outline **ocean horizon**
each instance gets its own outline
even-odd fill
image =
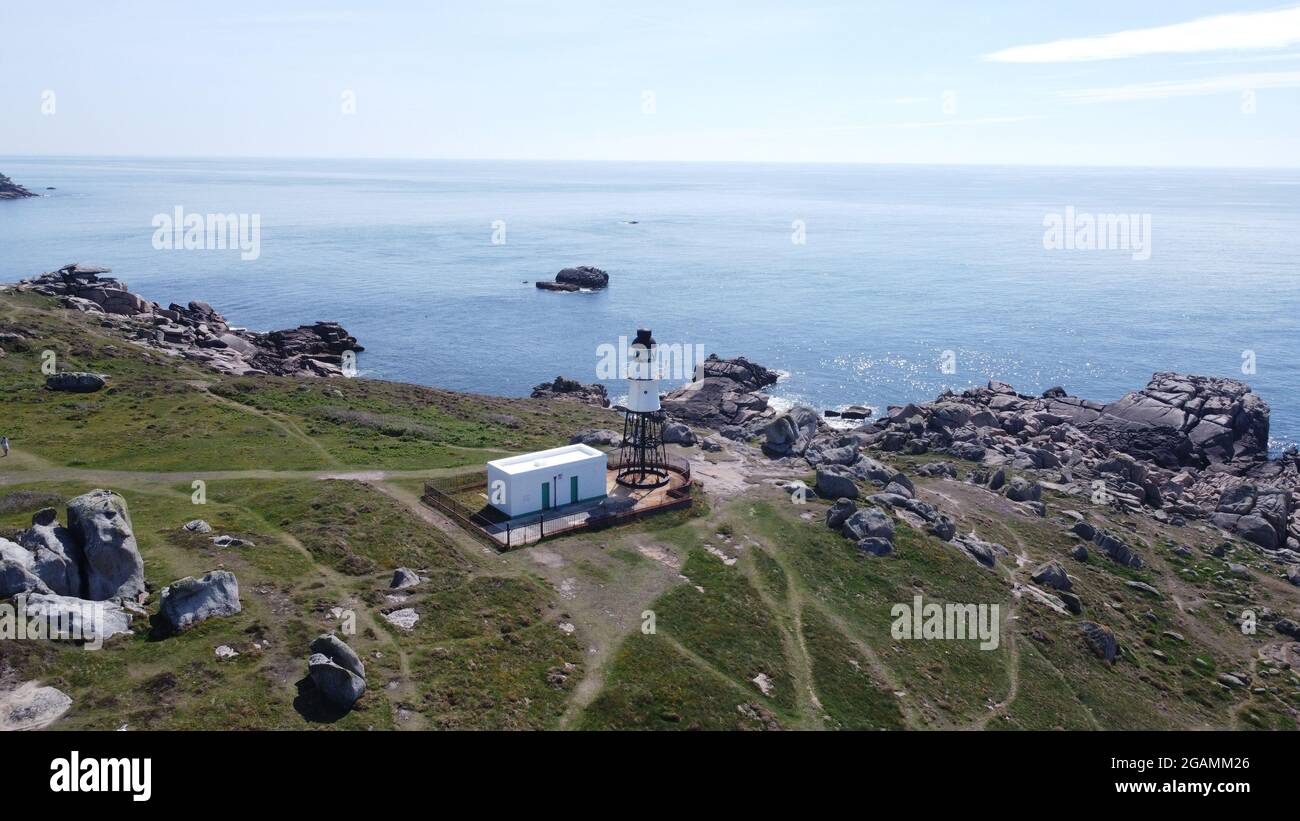
[[[1075,395],[1106,402],[1144,386],[1155,371],[1177,371],[1241,379],[1271,405],[1273,448],[1300,442],[1300,385],[1296,227],[1300,222],[1300,169],[1237,169],[529,161],[41,157],[3,157],[0,168],[43,198],[0,203],[0,275],[12,282],[75,261],[109,267],[134,290],[160,303],[206,300],[236,325],[267,331],[328,318],[340,322],[365,345],[359,375],[487,394],[519,397],[558,375],[594,383],[602,348],[649,326],[659,341],[725,357],[742,356],[784,373],[773,397],[825,409],[858,403],[883,408],[999,379],[1028,394],[1059,384]],[[256,215],[260,233],[256,258],[243,260],[239,250],[157,249],[155,217],[184,213]],[[578,264],[599,267],[611,275],[607,291],[574,293],[541,292],[532,284]],[[1131,217],[1135,233],[1124,247],[1088,248],[1072,229],[1082,218]],[[1069,226],[1065,241],[1049,248],[1052,219]]]

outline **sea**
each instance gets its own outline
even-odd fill
[[[364,344],[359,375],[494,395],[527,396],[533,386],[561,375],[589,383],[608,376],[607,352],[642,328],[691,355],[743,356],[782,373],[774,401],[834,410],[853,403],[882,408],[1000,379],[1029,394],[1060,384],[1074,395],[1108,402],[1145,385],[1155,371],[1178,371],[1242,379],[1272,406],[1273,448],[1300,441],[1300,170],[1270,170],[217,158],[0,157],[0,170],[42,197],[0,203],[0,281],[15,281],[74,262],[107,266],[136,292],[164,304],[201,298],[237,325],[265,331],[326,319],[339,321]],[[538,290],[533,283],[580,264],[599,267],[611,275],[605,291],[567,293]],[[245,250],[207,230],[207,215],[232,215],[247,228]],[[202,218],[206,230],[189,249],[173,229],[178,214]],[[626,393],[618,381],[605,379],[614,398]],[[691,377],[677,372],[666,389]]]

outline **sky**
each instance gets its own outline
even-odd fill
[[[44,2],[0,4],[0,155],[345,157],[1257,167],[1300,167],[1300,5],[1200,0],[1066,2],[1062,0],[778,2],[566,0],[562,2],[260,2]]]

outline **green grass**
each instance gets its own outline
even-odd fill
[[[802,616],[804,641],[812,661],[814,687],[832,727],[847,730],[880,730],[903,729],[905,724],[895,696],[884,683],[874,680],[867,659],[814,608],[805,608]]]
[[[358,576],[387,571],[403,566],[418,569],[469,569],[469,562],[443,533],[420,522],[403,506],[361,482],[345,480],[263,482],[254,480],[211,483],[208,490],[208,499],[245,508],[270,525],[295,536],[317,561],[345,573]]]

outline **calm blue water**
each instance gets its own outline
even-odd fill
[[[108,265],[136,291],[161,302],[205,298],[237,324],[265,330],[323,318],[341,320],[368,348],[360,359],[363,375],[494,394],[526,395],[532,385],[560,374],[593,381],[597,347],[644,324],[663,342],[697,343],[723,356],[742,355],[789,373],[775,393],[825,408],[858,401],[877,406],[926,398],[995,377],[1035,393],[1057,383],[1082,396],[1108,401],[1144,384],[1156,369],[1243,377],[1273,406],[1273,434],[1280,441],[1300,441],[1300,244],[1300,171],[1232,171],[317,160],[0,159],[0,169],[33,190],[56,187],[45,199],[0,203],[0,279],[10,281],[75,261]],[[258,213],[262,222],[261,257],[245,263],[235,251],[159,251],[152,248],[152,218],[179,205],[189,212]],[[1044,251],[1043,215],[1070,207],[1085,213],[1150,213],[1153,227],[1151,260],[1134,262],[1130,251]],[[610,270],[612,288],[592,295],[538,292],[531,282],[580,263]],[[1242,376],[1242,351],[1255,351],[1257,373]],[[806,222],[807,244],[790,242],[794,220]],[[492,222],[506,221],[506,244],[492,244]],[[940,372],[944,350],[956,352],[956,374]]]

